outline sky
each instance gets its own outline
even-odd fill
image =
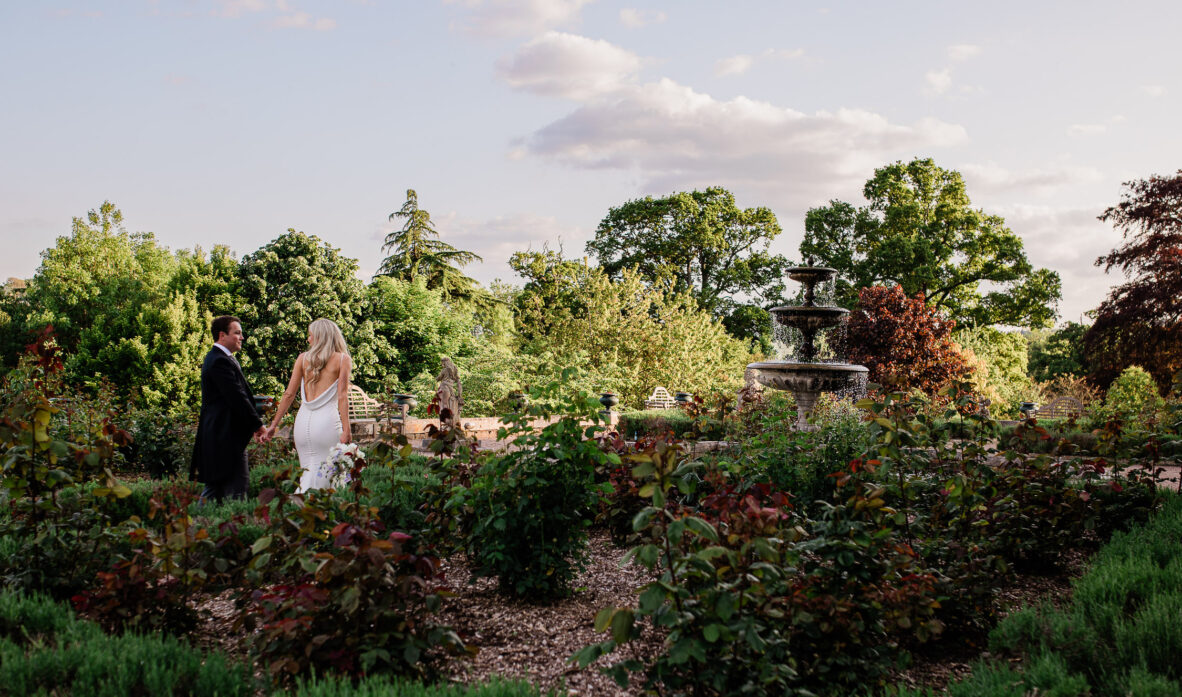
[[[769,206],[784,229],[772,249],[797,261],[805,211],[836,199],[862,206],[861,188],[877,167],[922,156],[962,173],[974,206],[1001,217],[1022,238],[1031,263],[1059,272],[1063,286],[1060,320],[1081,321],[1122,278],[1093,264],[1121,241],[1121,233],[1096,217],[1120,200],[1123,182],[1182,170],[1182,2],[1003,1],[975,3],[940,0],[814,2],[803,0],[331,0],[8,0],[0,8],[0,276],[32,277],[43,250],[71,230],[71,221],[109,200],[122,210],[128,231],[149,231],[171,249],[227,245],[241,257],[292,228],[317,236],[357,261],[365,281],[382,261],[382,240],[397,224],[388,220],[414,188],[445,242],[485,258],[465,271],[482,282],[517,281],[506,262],[513,251],[551,247],[577,258],[610,208],[638,198],[721,185],[733,192],[740,207]]]

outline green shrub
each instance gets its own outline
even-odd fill
[[[595,483],[596,466],[620,460],[618,456],[603,451],[592,438],[602,426],[582,427],[581,418],[598,419],[598,401],[582,392],[568,399],[562,417],[534,434],[527,421],[551,416],[545,405],[547,395],[540,390],[533,394],[526,414],[507,417],[510,428],[502,428],[497,436],[502,439],[516,435],[515,448],[488,460],[475,475],[469,488],[460,488],[451,506],[462,509],[471,522],[465,543],[476,576],[497,576],[501,590],[520,597],[551,597],[569,594],[571,581],[585,564],[587,530],[595,516],[601,492],[607,493],[607,487]],[[553,383],[545,392],[561,391],[561,383]]]
[[[883,505],[884,488],[868,480],[859,461],[836,480],[840,493],[818,520],[803,520],[790,514],[786,496],[764,484],[733,492],[718,484],[726,479],[711,471],[700,473],[701,463],[681,462],[678,449],[658,446],[647,452],[626,456],[638,478],[651,478],[641,490],[653,503],[634,519],[642,541],[626,556],[652,571],[654,579],[641,590],[637,610],[606,608],[596,618],[597,629],[611,632],[610,640],[582,649],[575,658],[583,666],[638,636],[637,616],[668,632],[661,653],[645,665],[632,659],[608,668],[622,686],[629,671],[644,671],[646,689],[704,694],[848,694],[877,685],[901,657],[901,642],[924,641],[941,632],[935,578],[921,569],[918,559],[896,540],[892,512]],[[699,497],[697,511],[670,505],[669,494],[686,491],[699,479],[711,487],[712,493]]]
[[[1116,693],[1122,695],[1132,695],[1138,697],[1175,697],[1182,693],[1182,685],[1177,681],[1172,681],[1161,675],[1155,674],[1140,666],[1134,666],[1116,688]]]
[[[464,647],[454,632],[430,621],[430,615],[440,607],[442,578],[438,559],[414,553],[417,546],[406,533],[385,531],[373,508],[358,502],[367,495],[360,472],[365,460],[357,458],[348,489],[331,494],[316,489],[300,496],[269,488],[260,495],[260,507],[271,506],[271,513],[262,519],[270,529],[252,545],[244,577],[246,586],[255,587],[246,618],[254,649],[272,677],[308,675],[310,671],[334,671],[356,676],[385,672],[422,677],[431,674],[440,649],[458,652]]]
[[[174,639],[128,634],[113,637],[96,634],[60,642],[55,646],[32,646],[26,649],[6,641],[0,641],[0,695],[67,694],[73,697],[137,695],[183,695],[187,697],[248,697],[254,693],[250,671],[246,666],[228,664],[220,653],[205,654]]]
[[[1119,419],[1129,429],[1141,430],[1157,420],[1158,412],[1164,408],[1164,402],[1158,392],[1157,384],[1149,373],[1139,366],[1125,368],[1110,386],[1098,414],[1104,420]]]
[[[377,508],[379,517],[388,529],[416,533],[426,525],[425,514],[422,509],[427,499],[427,488],[441,484],[440,476],[423,457],[415,455],[396,465],[387,466],[379,462],[373,462],[362,472],[362,480],[369,493],[363,500],[365,504]]]
[[[59,636],[69,638],[99,635],[98,628],[92,624],[80,622],[68,607],[43,594],[0,589],[0,638],[21,646],[33,644],[56,644]]]
[[[672,408],[625,412],[620,414],[617,429],[624,438],[631,440],[635,440],[647,437],[665,436],[669,434],[679,438],[693,429],[693,419],[680,408]]]
[[[123,421],[133,440],[124,453],[127,460],[126,470],[145,472],[155,479],[178,476],[188,471],[196,433],[197,417],[195,413],[174,413],[163,408],[141,407],[125,413]]]
[[[948,695],[1083,695],[1102,697],[1178,694],[1180,672],[1176,658],[1182,650],[1182,627],[1177,620],[1182,614],[1182,497],[1169,496],[1164,507],[1143,526],[1116,535],[1093,559],[1090,571],[1075,582],[1071,607],[1060,611],[1043,606],[1012,613],[990,635],[990,647],[1008,660],[977,664],[972,675],[948,688]]]

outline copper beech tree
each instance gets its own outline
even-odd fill
[[[1182,169],[1171,176],[1152,176],[1147,179],[1125,182],[1126,189],[1119,204],[1109,208],[1098,219],[1110,222],[1123,233],[1124,243],[1096,261],[1107,272],[1118,267],[1129,280],[1114,287],[1097,310],[1094,323],[1084,337],[1093,380],[1107,386],[1126,366],[1139,365],[1149,372],[1163,392],[1169,388],[1173,375],[1182,369]]]
[[[869,380],[890,389],[905,391],[917,390],[933,395],[952,380],[965,375],[969,369],[966,359],[957,349],[951,337],[955,323],[927,305],[923,296],[908,297],[901,286],[871,286],[860,289],[857,307],[850,315],[847,327],[847,355],[850,362],[865,365],[869,370]]]

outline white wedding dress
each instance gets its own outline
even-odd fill
[[[331,448],[340,442],[342,427],[337,401],[337,384],[335,381],[326,391],[311,401],[305,399],[304,386],[301,381],[301,405],[296,416],[293,435],[302,471],[297,493],[303,493],[311,489],[330,488],[335,469],[328,461]]]

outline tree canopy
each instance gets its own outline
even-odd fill
[[[356,335],[363,323],[364,286],[356,275],[358,262],[340,255],[339,251],[316,237],[290,229],[286,233],[242,259],[239,271],[240,294],[245,302],[240,311],[246,337],[241,359],[250,376],[252,387],[261,393],[281,394],[296,358],[306,347],[307,328],[312,321],[321,317],[333,320],[339,325],[352,352],[356,382],[363,382],[381,352],[366,354],[361,348],[373,352],[373,347],[357,341]]]
[[[108,200],[82,218],[74,218],[71,234],[57,238],[55,245],[42,252],[42,263],[23,296],[26,313],[22,320],[26,334],[52,324],[58,343],[66,353],[66,378],[81,384],[102,376],[112,381],[122,396],[142,395],[146,403],[167,405],[187,402],[199,387],[199,358],[207,315],[194,299],[169,287],[178,263],[167,249],[158,245],[152,233],[129,233],[124,229],[122,212]]]
[[[1129,365],[1139,365],[1149,372],[1163,392],[1169,388],[1172,376],[1182,368],[1182,169],[1170,176],[1152,176],[1146,179],[1127,182],[1120,202],[1103,213],[1098,219],[1112,223],[1122,234],[1125,242],[1095,261],[1108,272],[1118,267],[1129,280],[1113,288],[1097,310],[1094,323],[1084,338],[1094,378],[1102,385],[1107,385]]]
[[[654,386],[661,385],[671,389],[702,393],[725,387],[736,387],[749,358],[744,343],[729,336],[716,318],[699,307],[693,296],[662,285],[652,285],[635,269],[625,269],[615,281],[601,269],[563,258],[559,252],[514,254],[513,267],[529,280],[517,298],[518,325],[527,350],[538,355],[550,353],[578,364],[586,355],[587,367],[603,379],[600,388],[619,392],[622,404],[638,408]]]
[[[648,197],[631,201],[609,210],[586,249],[610,278],[620,278],[625,269],[636,268],[644,280],[652,285],[664,279],[671,280],[675,291],[690,293],[700,307],[721,318],[734,318],[726,325],[740,338],[751,339],[751,333],[770,334],[771,324],[764,308],[782,300],[788,259],[769,253],[770,243],[782,232],[774,213],[766,207],[739,209],[731,192],[716,186],[702,191],[674,193],[661,198]]]
[[[830,205],[809,210],[805,220],[806,233],[799,250],[805,259],[839,270],[838,296],[843,305],[852,308],[862,287],[899,284],[908,296],[923,295],[929,305],[940,309],[961,324],[976,325],[1000,324],[1036,328],[1052,324],[1061,295],[1059,275],[1054,271],[1033,268],[1026,257],[1021,238],[1006,227],[1003,218],[972,208],[960,173],[938,167],[931,159],[915,159],[906,164],[898,162],[877,169],[862,191],[869,205],[858,208],[834,199]],[[988,282],[997,288],[982,294],[980,283]]]
[[[412,281],[422,277],[428,289],[440,289],[446,298],[454,296],[469,298],[476,294],[478,283],[465,275],[458,268],[483,259],[472,252],[460,250],[438,239],[439,234],[432,221],[429,212],[419,207],[416,190],[408,189],[406,193],[407,199],[399,210],[390,214],[389,219],[401,218],[405,221],[401,229],[393,231],[386,236],[382,250],[392,252],[382,261],[377,274]]]

